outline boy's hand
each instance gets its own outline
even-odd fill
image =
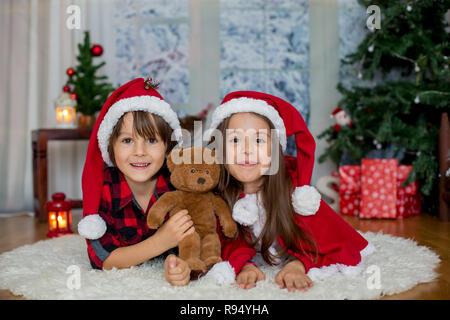
[[[174,255],[170,254],[166,259],[164,265],[164,271],[166,280],[173,286],[184,286],[188,284],[190,280],[190,269],[188,265],[185,261]]]
[[[159,243],[165,251],[166,251],[177,246],[179,242],[187,236],[195,232],[195,229],[193,225],[193,222],[187,210],[181,210],[168,219],[157,231],[155,234],[159,239]]]
[[[298,260],[287,263],[284,267],[275,277],[275,281],[279,286],[281,290],[286,287],[289,292],[294,292],[296,289],[301,291],[305,291],[312,287],[313,283],[311,279],[305,274],[305,269],[301,261]]]
[[[245,289],[249,289],[253,288],[257,281],[265,280],[265,274],[258,268],[251,264],[246,264],[248,265],[245,265],[237,276],[236,281],[237,285],[241,288]]]

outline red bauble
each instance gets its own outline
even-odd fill
[[[70,77],[71,77],[75,74],[75,70],[73,68],[69,68],[66,70],[66,74]]]
[[[63,91],[66,92],[70,92],[70,88],[69,85],[65,85],[63,88]]]
[[[91,49],[91,52],[92,56],[101,56],[103,52],[103,49],[101,45],[93,45]]]
[[[77,97],[75,93],[72,92],[71,94],[71,98],[74,100],[76,100]]]

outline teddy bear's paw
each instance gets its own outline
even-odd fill
[[[189,266],[192,271],[200,271],[204,273],[206,272],[206,265],[204,262],[197,258],[190,258],[186,260],[186,262]]]
[[[237,231],[237,225],[234,223],[230,223],[225,225],[224,224],[223,231],[226,237],[232,238],[236,235]]]
[[[213,256],[206,258],[204,261],[205,264],[208,271],[214,264],[221,262],[223,260],[220,257],[216,256]]]
[[[191,270],[190,275],[190,280],[197,280],[206,273],[200,270]]]
[[[150,229],[156,229],[162,224],[163,220],[164,219],[159,219],[159,218],[152,215],[148,217],[147,224]]]

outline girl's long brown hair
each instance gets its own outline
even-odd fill
[[[263,176],[264,181],[261,188],[262,202],[266,212],[266,222],[259,237],[253,241],[246,238],[247,241],[252,247],[261,240],[261,254],[265,262],[272,266],[276,264],[276,257],[281,257],[288,249],[297,252],[301,251],[304,254],[308,255],[312,253],[317,257],[317,248],[315,243],[311,236],[303,229],[295,223],[294,218],[295,213],[291,201],[291,195],[293,188],[291,180],[285,167],[284,158],[280,145],[278,149],[279,155],[279,168],[276,174]],[[220,194],[232,209],[238,199],[240,193],[244,190],[242,184],[231,175],[225,167],[226,164],[221,166],[221,172],[217,189]],[[269,252],[270,246],[281,236],[285,248],[275,256]],[[228,127],[230,117],[228,117],[216,128],[222,132],[223,140],[222,149],[225,149],[226,143],[226,130]],[[265,120],[273,130],[274,128],[273,123],[263,116],[255,114]],[[225,159],[218,149],[219,159]],[[241,231],[245,228],[240,225]]]

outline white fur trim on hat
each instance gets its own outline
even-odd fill
[[[212,279],[215,283],[223,285],[229,285],[234,283],[235,281],[235,277],[236,277],[234,269],[228,261],[223,261],[225,262],[216,263],[209,271],[204,277],[206,279]]]
[[[282,119],[276,109],[263,100],[244,97],[240,97],[228,101],[216,108],[212,116],[210,128],[205,133],[203,141],[209,141],[213,134],[213,130],[216,129],[223,120],[235,113],[246,112],[252,112],[267,117],[278,131],[279,140],[284,152],[286,149],[287,143],[286,130]]]
[[[355,276],[360,274],[364,270],[365,264],[365,257],[366,257],[376,251],[374,246],[369,242],[368,245],[364,249],[360,251],[361,261],[358,265],[354,266],[350,266],[342,264],[333,264],[328,266],[324,266],[319,268],[311,268],[307,274],[313,282],[327,278],[336,274],[341,273],[346,276]]]
[[[106,233],[107,227],[105,221],[97,214],[89,215],[82,218],[78,224],[78,233],[83,237],[91,240],[95,240],[100,238]]]
[[[169,125],[173,129],[176,140],[181,147],[183,139],[181,127],[177,116],[169,104],[155,96],[143,95],[122,99],[114,103],[109,109],[100,125],[97,136],[99,146],[104,162],[109,166],[113,166],[113,164],[109,157],[108,151],[109,139],[117,122],[126,112],[135,111],[146,111],[161,116]]]
[[[306,216],[314,215],[318,210],[320,206],[321,200],[321,196],[319,192],[313,186],[305,185],[300,187],[296,187],[292,195],[292,204],[294,208],[295,212],[301,215]]]
[[[369,242],[367,246],[360,252],[362,258],[363,257],[367,256],[369,255],[376,251],[376,248]]]
[[[257,198],[256,200],[257,194],[255,193],[253,194],[247,194],[242,198],[236,201],[233,207],[232,214],[233,219],[240,224],[244,226],[251,226],[256,223],[259,217],[259,211],[260,209],[257,203]]]

